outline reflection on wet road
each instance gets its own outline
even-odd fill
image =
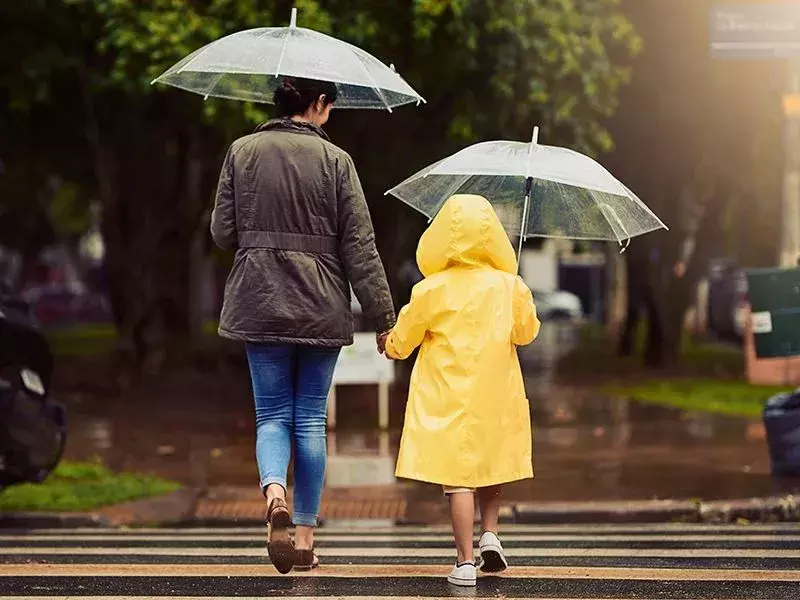
[[[547,323],[538,342],[520,353],[533,413],[536,479],[507,486],[506,499],[546,501],[667,498],[727,498],[769,494],[783,490],[770,477],[768,457],[761,425],[742,420],[702,414],[691,414],[605,397],[590,390],[555,384],[555,363],[577,341],[575,327]],[[82,457],[98,455],[114,468],[156,472],[198,487],[226,485],[251,486],[255,480],[253,449],[254,429],[250,391],[246,371],[237,371],[218,380],[200,375],[182,376],[180,380],[161,382],[157,401],[142,393],[133,401],[97,402],[69,400],[71,426],[68,455]],[[399,385],[392,393],[391,432],[382,434],[372,429],[377,421],[376,390],[360,387],[339,390],[339,431],[329,436],[330,458],[328,485],[332,487],[391,484],[406,393]]]

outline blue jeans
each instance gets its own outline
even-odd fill
[[[256,422],[256,455],[262,489],[273,483],[286,487],[291,448],[294,444],[294,524],[315,527],[318,522],[318,516],[326,467],[326,417],[327,399],[340,349],[318,348],[293,345],[275,345],[247,344],[247,354],[255,400]]]

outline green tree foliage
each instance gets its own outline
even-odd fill
[[[568,145],[595,154],[609,149],[612,142],[604,122],[616,109],[619,90],[630,74],[625,61],[638,50],[639,40],[615,0],[315,0],[148,0],[29,0],[0,6],[0,30],[6,42],[0,52],[0,86],[5,107],[0,156],[16,151],[20,160],[72,183],[101,203],[113,307],[121,342],[138,364],[148,357],[179,346],[199,329],[195,303],[199,263],[208,250],[207,220],[221,155],[230,141],[270,114],[267,107],[200,97],[149,83],[154,77],[193,50],[221,36],[246,28],[287,24],[292,5],[299,9],[299,24],[345,39],[392,63],[429,102],[426,106],[383,113],[342,111],[329,126],[335,140],[353,154],[365,184],[385,258],[391,272],[402,239],[414,239],[414,230],[397,221],[409,217],[397,203],[383,198],[381,192],[415,170],[468,142],[495,137],[527,139],[534,125],[542,126],[543,141]]]

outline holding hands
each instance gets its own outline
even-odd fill
[[[388,330],[381,333],[376,333],[376,340],[377,350],[379,354],[383,355],[385,352],[386,342],[392,330]]]

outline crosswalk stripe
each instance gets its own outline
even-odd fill
[[[708,569],[662,569],[644,568],[622,569],[616,568],[532,567],[510,567],[505,576],[513,578],[544,579],[616,579],[698,581],[734,580],[739,581],[771,581],[800,582],[800,570],[774,570],[724,571]],[[183,565],[178,571],[171,565],[0,565],[0,577],[76,577],[88,575],[101,575],[107,577],[141,576],[214,577],[226,576],[237,577],[278,577],[268,566],[232,565]],[[324,572],[297,573],[298,577],[331,578],[378,577],[390,575],[394,577],[442,577],[442,568],[437,565],[397,565],[389,567],[381,565],[342,565],[327,567]]]
[[[0,537],[0,598],[41,597],[102,598],[244,597],[250,596],[384,598],[396,593],[399,598],[451,596],[444,579],[456,554],[450,528],[399,527],[395,529],[327,526],[316,533],[322,567],[312,572],[281,576],[270,566],[266,551],[266,529],[259,527],[220,528],[98,529],[3,531]],[[511,566],[500,578],[480,576],[477,588],[466,593],[471,598],[504,596],[510,598],[624,600],[662,597],[677,600],[787,600],[800,597],[800,526],[792,524],[745,526],[676,524],[663,526],[505,526],[502,537]]]
[[[641,549],[629,548],[507,548],[504,553],[510,557],[561,556],[609,556],[622,557],[633,556],[656,557],[684,557],[779,558],[800,558],[800,550],[785,550],[769,548],[757,549],[713,549],[690,549],[656,548]],[[266,548],[214,548],[192,547],[183,548],[167,547],[160,548],[144,547],[129,547],[117,552],[128,555],[159,556],[265,556]],[[396,556],[444,557],[451,558],[454,554],[454,549],[450,548],[319,548],[320,557],[331,556],[374,557],[389,554]],[[3,548],[3,554],[34,555],[104,555],[109,553],[109,548],[75,547],[31,547],[20,546]]]
[[[650,535],[645,539],[641,536],[619,535],[577,535],[573,536],[553,535],[513,534],[503,535],[503,543],[526,542],[530,543],[545,542],[557,542],[567,544],[578,542],[664,542],[702,542],[706,543],[723,542],[800,542],[800,530],[794,535],[779,536],[773,535],[753,535],[741,533],[727,535]],[[266,529],[259,535],[213,535],[153,536],[134,533],[118,535],[66,535],[48,534],[14,535],[0,535],[0,542],[16,542],[23,538],[27,541],[96,542],[165,542],[264,543],[266,536]],[[321,533],[314,538],[322,543],[400,543],[404,542],[431,543],[453,543],[452,534],[431,536],[423,538],[413,535],[378,535],[372,536],[350,535],[333,535]]]

